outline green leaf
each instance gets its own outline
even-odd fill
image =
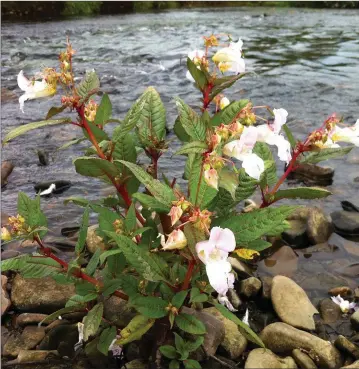
[[[245,73],[244,73],[233,76],[229,76],[215,79],[215,85],[212,89],[209,97],[210,97],[211,101],[213,99],[224,90],[230,87],[238,80],[245,76]]]
[[[188,157],[186,161],[185,168],[184,172],[183,179],[189,179],[191,174],[193,164],[195,161],[197,157],[197,155],[195,154],[188,154]]]
[[[74,306],[70,306],[58,310],[55,312],[45,317],[39,324],[39,326],[40,326],[45,323],[52,322],[53,320],[57,320],[59,317],[60,316],[67,313],[70,313],[84,310],[84,307]]]
[[[125,225],[126,231],[130,232],[133,231],[136,227],[137,222],[136,215],[135,206],[133,202],[127,212],[125,220]]]
[[[92,292],[84,296],[77,294],[72,296],[67,302],[65,306],[68,307],[76,306],[78,307],[79,305],[84,306],[86,303],[91,301],[97,299],[98,295],[97,293]]]
[[[204,210],[207,206],[213,199],[217,194],[217,190],[209,186],[204,179],[204,176],[202,164],[202,156],[198,156],[193,162],[190,175],[189,182],[190,198],[190,202],[194,204]]]
[[[296,141],[292,133],[287,124],[284,124],[282,127],[282,128],[285,133],[290,144],[292,149],[294,149],[296,146]]]
[[[179,114],[179,120],[182,126],[186,132],[193,140],[202,141],[206,140],[206,126],[204,122],[197,114],[194,110],[193,110],[179,98],[175,99]]]
[[[136,125],[137,129],[137,134],[141,143],[147,147],[158,147],[158,144],[165,138],[166,130],[166,111],[159,94],[153,87],[148,87],[140,99],[140,101],[143,105],[139,119]]]
[[[88,121],[87,124],[95,138],[96,138],[97,142],[101,143],[101,141],[109,141],[109,138],[107,133],[102,129],[93,123]],[[88,133],[86,129],[83,128],[83,133],[86,138],[91,142],[92,142]],[[96,153],[96,149],[93,147],[95,153]]]
[[[97,345],[97,349],[103,354],[106,356],[108,355],[109,348],[111,344],[116,337],[117,333],[116,327],[112,326],[107,328],[103,330],[100,336],[100,339]]]
[[[212,200],[210,204],[208,204],[207,209],[212,212],[215,212],[217,216],[221,216],[220,217],[228,215],[238,203],[240,201],[234,201],[231,195],[228,191],[223,188],[220,187],[218,192],[214,199]]]
[[[168,345],[162,345],[164,346],[160,346],[159,349],[163,356],[164,356],[170,359],[176,359],[178,355],[177,356],[177,352],[175,348],[175,347]]]
[[[45,120],[48,120],[54,116],[64,111],[67,107],[65,104],[64,106],[58,107],[51,107],[48,112],[45,118]]]
[[[234,172],[227,169],[228,168],[223,168],[220,172],[219,184],[218,185],[223,188],[227,190],[231,195],[233,200],[235,201],[236,199],[236,190],[239,184],[238,174],[234,173]]]
[[[75,251],[78,256],[83,250],[85,245],[87,234],[88,225],[89,221],[89,207],[87,206],[83,215],[81,227],[79,231],[78,239],[75,247]]]
[[[136,340],[138,340],[152,327],[155,322],[155,319],[150,319],[142,315],[137,315],[132,319],[126,327],[121,330],[121,338],[115,342],[119,345],[124,345]]]
[[[182,125],[180,120],[179,117],[177,117],[173,128],[174,132],[179,140],[183,142],[189,142],[191,138],[186,132]]]
[[[190,303],[199,303],[206,302],[208,299],[208,295],[204,293],[200,293],[202,292],[197,287],[193,287],[191,290],[190,297]]]
[[[83,137],[80,138],[74,139],[66,143],[58,148],[57,150],[62,150],[66,149],[71,146],[82,142],[87,139]]]
[[[83,320],[84,328],[84,340],[86,343],[90,337],[95,335],[97,332],[100,326],[103,314],[103,304],[102,302],[97,304],[88,312],[87,316],[85,316]]]
[[[243,322],[235,315],[226,309],[223,305],[219,304],[214,304],[214,305],[219,312],[226,318],[232,321],[238,325],[239,329],[241,332],[247,339],[261,347],[265,348],[265,346],[263,342],[258,336],[248,325]]]
[[[241,246],[248,249],[258,251],[262,251],[272,246],[272,244],[271,243],[261,239],[257,239],[257,240],[252,241],[247,244]]]
[[[106,231],[115,231],[113,223],[121,217],[115,212],[107,208],[99,208],[98,210],[99,218],[98,216],[99,226],[99,230],[97,233],[101,236],[103,236],[103,232]]]
[[[87,70],[85,75],[82,80],[76,88],[76,92],[80,97],[80,103],[84,102],[85,101],[92,95],[98,92],[100,86],[100,82],[98,77],[95,71],[93,70]]]
[[[184,233],[187,239],[189,249],[191,250],[192,254],[196,257],[197,253],[195,249],[195,247],[197,243],[206,239],[206,237],[205,233],[197,228],[191,223],[187,223],[184,227]]]
[[[162,203],[154,198],[154,197],[149,195],[137,192],[132,195],[132,199],[133,198],[139,201],[143,206],[149,210],[164,213],[169,213],[170,209],[170,206],[167,206]]]
[[[260,179],[260,183],[263,184],[262,188],[265,188],[267,184],[271,186],[277,183],[278,180],[277,175],[277,171],[276,164],[271,151],[269,147],[266,143],[257,142],[254,147],[253,152],[257,154],[261,158],[263,159],[265,166],[265,170]]]
[[[162,281],[166,281],[166,272],[167,264],[161,258],[154,254],[144,250],[127,237],[111,232],[104,232],[110,237],[114,239],[120,249],[121,249],[127,260],[136,270],[140,274],[146,279],[154,282],[164,280]]]
[[[47,219],[41,209],[40,204],[40,197],[39,195],[33,200],[27,196],[24,192],[18,192],[18,202],[17,206],[18,208],[18,212],[25,220],[25,224],[32,228],[39,227],[47,227]],[[41,238],[44,234],[44,232],[40,232]]]
[[[177,200],[172,189],[158,180],[154,178],[139,166],[135,164],[125,161],[121,160],[119,161],[131,170],[131,171],[136,177],[149,191],[158,201],[167,206],[172,206],[172,201]]]
[[[195,81],[196,84],[199,89],[202,90],[204,89],[207,83],[207,79],[205,74],[202,70],[197,68],[197,64],[196,66],[193,61],[189,58],[187,58],[187,68],[190,73]]]
[[[103,159],[92,157],[81,157],[74,160],[74,164],[75,166],[76,172],[82,175],[97,178],[106,179],[110,176],[115,177],[120,175],[120,172],[118,168],[115,164]]]
[[[94,254],[92,256],[85,270],[86,274],[92,276],[94,272],[95,272],[100,259],[100,256],[102,252],[102,249],[98,248]]]
[[[291,188],[280,190],[277,191],[274,195],[272,199],[272,200],[277,201],[281,199],[294,199],[298,198],[303,199],[312,199],[323,198],[328,196],[332,194],[331,192],[325,189],[313,187],[298,187],[296,188]]]
[[[181,291],[175,294],[175,296],[173,297],[171,302],[173,306],[175,306],[178,310],[182,306],[188,293],[188,292],[186,289],[185,291]]]
[[[243,168],[239,170],[239,183],[238,187],[236,191],[236,200],[239,202],[248,198],[253,195],[258,185],[259,184],[257,180],[253,178],[246,174],[245,170]]]
[[[347,154],[352,150],[354,146],[347,146],[349,147],[331,148],[324,148],[317,152],[312,152],[310,153],[301,160],[299,161],[302,163],[307,163],[316,164],[322,161],[335,158],[346,155]]]
[[[66,124],[71,122],[71,118],[59,118],[61,119],[47,120],[37,122],[33,122],[28,124],[19,126],[12,130],[8,132],[2,142],[3,145],[7,144],[9,141],[31,130],[47,126],[50,126],[62,124]]]
[[[173,154],[176,155],[187,155],[192,153],[193,154],[201,154],[207,151],[208,151],[208,146],[205,142],[197,141],[193,141],[186,144],[180,149]]]
[[[112,105],[108,95],[104,94],[101,100],[101,102],[96,112],[96,116],[94,122],[97,126],[98,125],[104,126],[106,123],[110,118],[112,114]]]
[[[163,317],[169,314],[166,308],[168,306],[168,302],[158,297],[154,297],[150,296],[147,297],[143,296],[139,296],[130,299],[130,302],[133,307],[143,315],[148,318],[152,318],[155,319]]]
[[[122,253],[122,250],[118,249],[111,249],[106,251],[101,254],[99,260],[101,266],[104,263],[107,258],[107,257],[118,254]]]
[[[171,360],[169,364],[169,369],[180,369],[180,362],[177,360]]]
[[[223,123],[225,125],[231,124],[231,123],[235,122],[243,108],[244,108],[248,105],[249,101],[250,100],[238,100],[240,101],[235,101],[233,102],[224,109],[218,113],[213,116],[210,123],[211,126],[217,126]]]
[[[200,369],[202,368],[199,362],[195,360],[191,359],[186,359],[188,360],[184,360],[183,362],[185,369]]]
[[[202,345],[204,341],[204,337],[202,336],[198,336],[200,337],[196,337],[194,341],[186,341],[185,344],[186,347],[189,352],[195,351],[196,350]]]
[[[295,206],[283,206],[275,208],[266,208],[255,210],[249,213],[244,213],[230,218],[220,223],[221,228],[230,228],[235,235],[237,244],[248,243],[265,235],[276,235],[281,233],[289,227],[289,223],[285,220],[297,207]]]
[[[206,333],[206,329],[204,324],[197,318],[193,316],[186,313],[181,313],[175,317],[175,322],[180,329],[185,332],[198,335]]]

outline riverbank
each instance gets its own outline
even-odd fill
[[[2,20],[5,21],[42,21],[47,20],[62,19],[70,17],[115,14],[122,14],[138,12],[149,12],[173,9],[210,8],[213,7],[239,7],[243,6],[250,7],[288,7],[311,8],[323,8],[350,9],[359,8],[359,1],[120,1],[31,1],[27,2],[11,1],[1,3]]]

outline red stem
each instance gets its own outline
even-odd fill
[[[202,110],[205,111],[208,107],[211,101],[210,96],[209,96],[211,91],[213,87],[214,86],[210,83],[208,84],[207,84],[203,92],[203,106]]]
[[[191,260],[189,263],[187,272],[182,286],[181,290],[185,290],[188,289],[189,285],[191,281],[192,276],[195,264],[196,264],[196,262],[195,260]]]
[[[46,256],[54,260],[60,264],[63,267],[64,271],[68,271],[68,263],[59,258],[51,252],[51,250],[45,246],[41,240],[38,236],[35,236],[34,239],[37,242],[41,249],[41,252]],[[72,273],[74,276],[87,281],[88,282],[98,287],[103,287],[103,283],[81,271],[82,270],[74,270]],[[128,300],[128,296],[120,291],[116,290],[113,294],[125,300]]]

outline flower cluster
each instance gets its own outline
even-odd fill
[[[15,216],[17,217],[13,216],[9,217],[8,222],[9,229],[6,227],[2,227],[1,230],[1,240],[5,241],[9,241],[14,237],[18,237],[29,233],[32,229],[25,223],[25,219],[20,215]]]

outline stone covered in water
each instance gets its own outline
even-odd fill
[[[359,236],[359,213],[346,211],[334,211],[331,215],[336,232],[344,236]]]
[[[304,290],[292,280],[284,276],[278,276],[273,277],[271,292],[271,299],[275,310],[279,317],[282,321],[295,327],[310,330],[315,330],[315,325],[313,315],[318,313],[317,309],[312,304]]]

